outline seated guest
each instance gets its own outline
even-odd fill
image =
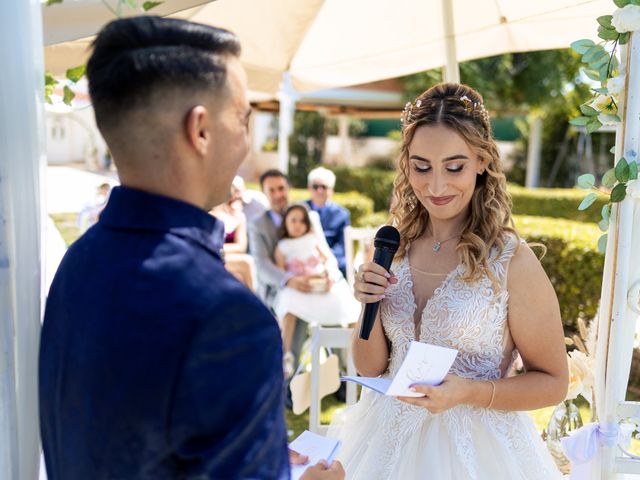
[[[282,225],[283,214],[288,206],[289,183],[287,176],[278,170],[273,169],[267,171],[260,176],[260,184],[270,203],[270,209],[249,224],[249,242],[256,266],[257,283],[256,288],[258,295],[268,307],[273,308],[275,298],[279,290],[287,286],[299,291],[306,292],[312,291],[307,277],[303,275],[295,275],[286,272],[276,265],[275,256],[276,246],[280,238],[279,230]],[[314,234],[318,239],[320,247],[330,263],[337,262],[326,241],[318,214],[310,211],[310,218]]]
[[[276,264],[275,251],[279,240],[283,217],[288,205],[289,184],[287,176],[278,170],[272,169],[263,173],[260,178],[260,183],[263,191],[270,203],[270,209],[249,225],[249,242],[256,269],[256,293],[269,308],[275,312],[275,302],[278,292],[286,287],[299,292],[307,293],[312,291],[312,284],[308,276],[285,271]],[[337,265],[336,260],[327,244],[318,215],[314,212],[309,212],[310,221],[319,246],[329,265]],[[290,349],[293,359],[293,368],[297,367],[297,361],[308,332],[308,324],[297,318]]]
[[[350,224],[350,213],[346,208],[342,207],[331,201],[336,179],[335,174],[322,166],[312,170],[308,175],[308,188],[310,193],[311,199],[306,201],[309,209],[318,213],[327,243],[336,259],[341,272],[346,278],[345,240],[344,237],[344,228]]]
[[[222,221],[224,225],[224,242],[223,247],[225,268],[249,288],[253,291],[254,263],[253,258],[247,254],[247,223],[243,209],[243,205],[240,196],[240,192],[232,183],[231,187],[229,199],[224,203],[215,207],[210,213],[218,219]]]
[[[266,197],[263,193],[256,190],[247,189],[242,176],[236,175],[232,183],[232,187],[238,192],[239,199],[242,205],[242,210],[246,218],[248,224],[250,224],[257,218],[269,209],[269,203]]]

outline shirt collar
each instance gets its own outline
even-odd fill
[[[178,236],[192,239],[206,248],[218,254],[222,248],[224,240],[224,224],[205,211],[191,204],[175,199],[123,186],[113,188],[107,204],[100,216],[99,224],[108,228],[144,231],[170,232]]]

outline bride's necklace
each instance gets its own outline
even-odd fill
[[[451,237],[440,241],[436,241],[433,246],[432,249],[436,253],[440,251],[441,247],[442,244],[451,240],[457,238],[461,236],[461,234],[457,234]]]

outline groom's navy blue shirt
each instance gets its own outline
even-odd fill
[[[48,297],[42,333],[39,366],[41,432],[49,480],[208,479],[280,479],[289,477],[282,395],[282,355],[279,329],[273,317],[257,298],[224,269],[221,256],[223,225],[204,211],[186,203],[124,187],[114,189],[98,223],[70,247],[56,275]]]

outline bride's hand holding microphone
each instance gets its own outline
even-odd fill
[[[381,266],[373,262],[369,262],[361,265],[355,275],[354,282],[354,295],[357,300],[364,304],[378,302],[385,297],[385,292],[389,285],[397,283],[397,278]]]

